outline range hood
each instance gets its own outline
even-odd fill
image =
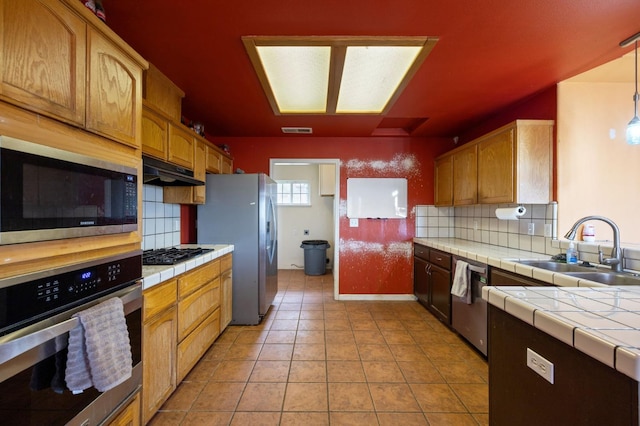
[[[191,170],[153,158],[143,155],[143,175],[144,173],[143,183],[146,184],[160,186],[197,186],[204,185],[204,182],[194,178],[194,174]]]

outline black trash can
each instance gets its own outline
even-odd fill
[[[306,275],[324,275],[326,271],[326,251],[330,246],[327,240],[304,240],[300,247],[304,249],[304,270]]]

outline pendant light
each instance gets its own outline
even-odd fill
[[[626,139],[628,144],[632,145],[636,145],[640,144],[640,118],[638,118],[638,103],[639,99],[638,88],[638,42],[636,39],[635,44],[635,82],[634,105],[634,116],[627,126],[626,135]]]
[[[633,36],[620,43],[623,48],[635,41],[635,54],[634,58],[635,70],[635,91],[633,99],[634,101],[634,116],[628,124],[626,132],[626,140],[629,145],[640,145],[640,119],[638,116],[638,103],[640,99],[638,91],[638,40],[640,37],[640,33],[638,33]]]

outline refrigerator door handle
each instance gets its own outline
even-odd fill
[[[274,202],[272,197],[269,197],[269,206],[271,213],[271,221],[267,221],[267,232],[269,243],[269,248],[268,246],[269,254],[269,263],[273,263],[276,247],[275,241],[277,237],[277,222],[275,206]],[[272,221],[274,226],[270,226]]]

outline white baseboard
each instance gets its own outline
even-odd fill
[[[337,296],[337,300],[344,301],[413,301],[418,300],[416,296],[412,294],[340,294]]]

